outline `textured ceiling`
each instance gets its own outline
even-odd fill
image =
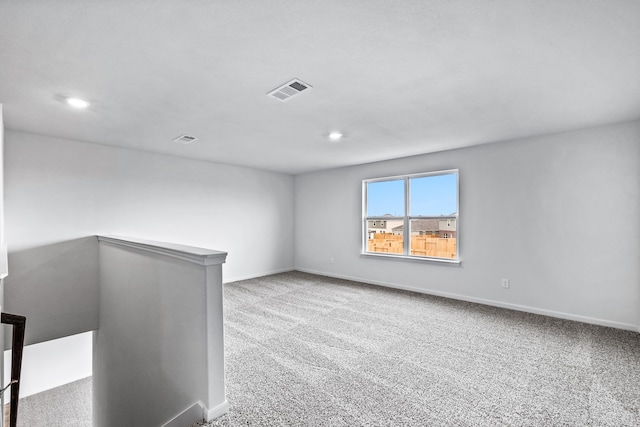
[[[366,0],[283,1],[103,0],[1,0],[0,5],[0,99],[8,129],[291,173],[331,168],[640,118],[640,1],[636,0]],[[314,87],[284,103],[265,94],[295,77]],[[73,111],[60,100],[69,94],[84,97],[93,104],[87,111]],[[327,141],[326,134],[338,128],[347,135],[339,144]],[[184,133],[200,138],[188,146],[171,140]]]

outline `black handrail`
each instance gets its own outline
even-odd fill
[[[24,340],[26,321],[26,317],[7,313],[1,313],[1,323],[8,324],[13,326],[12,341],[12,357],[11,380],[9,384],[11,388],[10,417],[9,427],[17,427],[17,423],[20,377],[22,360],[24,345]]]

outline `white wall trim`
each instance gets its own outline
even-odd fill
[[[296,268],[298,271],[330,277],[397,289],[454,299],[469,302],[524,312],[557,318],[602,326],[609,327],[637,332],[640,332],[640,325],[636,325],[585,316],[578,315],[533,307],[480,298],[445,292],[431,290],[385,282],[344,275],[336,274],[303,268]]]
[[[228,412],[229,404],[226,399],[224,402],[213,408],[209,409],[203,406],[203,414],[204,420],[208,422],[220,417]]]
[[[127,237],[113,236],[98,236],[99,241],[132,248],[155,253],[187,261],[206,266],[225,263],[227,253],[225,252],[169,243]]]
[[[191,406],[163,425],[162,427],[182,427],[189,426],[195,423],[203,420],[203,414],[206,409],[202,403],[203,402],[196,402]]]
[[[295,271],[296,269],[292,267],[286,268],[274,270],[266,272],[259,273],[241,276],[231,278],[227,280],[223,280],[224,284],[230,283],[262,277],[270,275],[288,272]]]

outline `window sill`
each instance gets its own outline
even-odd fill
[[[366,257],[388,259],[396,259],[401,260],[422,262],[443,264],[456,265],[461,265],[461,260],[457,259],[434,258],[430,257],[425,257],[402,255],[398,255],[382,253],[377,253],[361,252],[360,256]]]

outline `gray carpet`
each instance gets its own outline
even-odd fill
[[[50,390],[20,399],[18,413],[18,427],[92,427],[91,376]]]
[[[258,426],[640,426],[640,335],[635,333],[350,282],[294,272],[225,285],[225,329],[227,396],[231,406],[229,414],[207,425],[221,427]],[[89,427],[91,423],[91,378],[26,398],[20,401],[19,426],[54,426]]]
[[[629,426],[640,425],[640,336],[636,333],[546,317],[294,272],[225,285],[225,315],[227,395],[231,406],[229,414],[207,425],[216,426]]]

